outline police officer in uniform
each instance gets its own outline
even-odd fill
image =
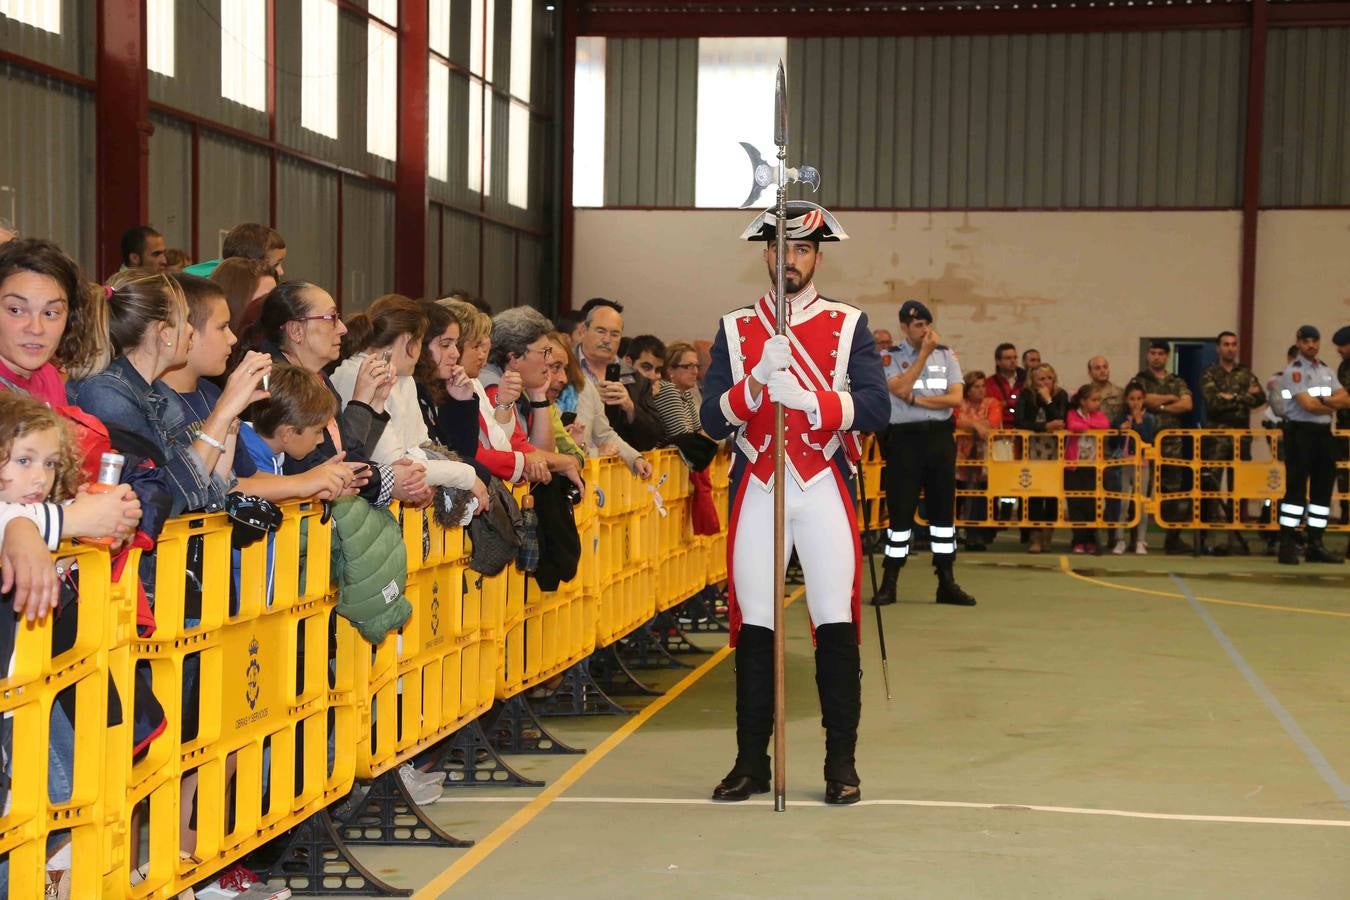
[[[1344,559],[1324,546],[1322,537],[1331,513],[1330,504],[1335,472],[1335,454],[1331,423],[1336,411],[1350,407],[1350,394],[1339,384],[1335,373],[1317,358],[1321,335],[1315,326],[1303,325],[1297,331],[1296,338],[1299,354],[1285,369],[1279,384],[1280,397],[1285,401],[1286,411],[1283,425],[1286,491],[1279,507],[1280,542],[1278,560],[1281,564],[1298,564],[1299,560],[1295,537],[1305,513],[1307,525],[1305,558],[1310,562],[1339,563]]]
[[[934,566],[939,580],[935,602],[966,606],[975,606],[976,600],[956,583],[953,572],[956,544],[954,521],[956,459],[953,411],[963,402],[963,376],[954,351],[940,344],[930,310],[918,300],[906,300],[898,313],[905,339],[892,349],[884,370],[891,395],[891,413],[887,436],[886,490],[889,519],[885,551],[883,580],[871,602],[878,606],[896,603],[896,581],[910,554],[914,512],[922,487]]]

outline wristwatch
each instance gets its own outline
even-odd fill
[[[547,400],[543,400],[537,401],[531,400],[529,404],[530,408],[535,409],[540,409],[547,408],[552,404]]]

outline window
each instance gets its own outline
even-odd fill
[[[395,32],[381,22],[371,21],[368,26],[367,91],[367,152],[393,161],[397,154],[397,81],[398,41]],[[397,0],[370,0],[369,9],[372,15],[391,25],[397,23]]]
[[[430,57],[429,64],[428,106],[428,176],[443,182],[448,181],[449,103],[449,67],[436,57]]]
[[[572,202],[574,207],[598,207],[604,204],[606,59],[606,45],[604,37],[577,37],[576,56],[573,143],[573,193]]]
[[[0,0],[0,15],[54,34],[61,34],[61,0]]]
[[[221,93],[226,98],[260,111],[266,110],[266,77],[268,61],[266,54],[266,0],[232,0],[221,5],[222,46],[221,51]]]
[[[301,83],[301,125],[306,129],[333,139],[338,139],[338,9],[336,0],[303,0],[302,10]]]
[[[509,108],[508,131],[508,153],[507,192],[509,204],[523,209],[529,207],[529,174],[531,123],[528,107],[518,102],[512,101]]]
[[[773,116],[777,65],[786,55],[786,38],[699,38],[699,57],[695,205],[701,207],[737,207],[745,199],[753,182],[749,159],[738,143],[744,141],[756,146],[768,161],[775,153]],[[791,165],[799,160],[789,159]]]
[[[510,94],[528,104],[531,96],[531,61],[533,46],[532,0],[512,0],[511,21]]]
[[[168,77],[175,76],[175,0],[147,0],[146,8],[147,48],[147,65],[149,70]]]
[[[445,57],[449,57],[450,47],[451,0],[430,0],[429,7],[429,44],[431,51]]]
[[[492,102],[486,87],[482,83],[472,82],[469,88],[469,129],[468,138],[467,189],[487,195],[491,194],[492,136]]]

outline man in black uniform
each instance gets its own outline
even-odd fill
[[[1335,478],[1335,455],[1332,428],[1333,416],[1350,405],[1350,393],[1338,383],[1335,373],[1317,358],[1321,335],[1313,325],[1299,327],[1296,337],[1299,354],[1284,371],[1277,388],[1286,404],[1283,441],[1286,476],[1286,492],[1279,506],[1280,543],[1278,561],[1283,564],[1299,564],[1295,536],[1306,514],[1307,535],[1305,557],[1309,562],[1342,563],[1342,557],[1323,546],[1323,533],[1329,524],[1331,495]]]
[[[906,300],[898,315],[905,338],[890,351],[884,370],[891,396],[891,411],[887,437],[886,490],[889,518],[882,584],[877,589],[871,602],[878,606],[896,603],[897,578],[910,553],[914,513],[922,487],[934,566],[939,580],[935,602],[966,606],[977,602],[955,582],[953,571],[956,543],[954,522],[955,474],[954,409],[963,402],[964,383],[955,352],[940,344],[928,307],[916,300]]]
[[[1341,358],[1337,371],[1337,377],[1341,388],[1350,391],[1350,324],[1337,330],[1333,336],[1333,342]],[[1350,407],[1339,409],[1335,421],[1336,459],[1339,465],[1350,459]],[[1341,504],[1341,523],[1350,522],[1350,472],[1340,468],[1337,474],[1337,486],[1342,496]],[[1347,539],[1346,553],[1350,555],[1350,539]]]

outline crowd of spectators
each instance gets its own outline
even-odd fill
[[[225,236],[222,258],[193,264],[149,225],[130,229],[122,239],[122,268],[99,285],[86,282],[75,263],[53,242],[0,229],[0,563],[13,616],[0,617],[0,654],[9,662],[19,621],[51,616],[78,598],[78,571],[51,558],[63,538],[103,539],[117,555],[132,545],[143,548],[144,622],[154,623],[154,541],[166,518],[184,513],[221,511],[257,523],[264,505],[294,500],[436,509],[468,523],[503,501],[495,483],[580,487],[587,458],[616,456],[637,478],[651,478],[650,450],[677,447],[694,478],[696,528],[716,528],[706,470],[717,448],[698,417],[710,342],[625,334],[624,306],[598,297],[553,322],[528,306],[496,312],[464,291],[433,302],[387,293],[348,317],[323,285],[285,278],[286,240],[268,226],[245,222]],[[1191,389],[1168,368],[1170,345],[1157,341],[1148,351],[1148,365],[1122,387],[1113,383],[1108,359],[1093,356],[1081,387],[1067,386],[1037,350],[999,344],[991,372],[969,371],[957,419],[960,486],[984,488],[989,458],[1063,459],[1066,490],[1091,493],[1102,470],[1090,462],[1152,442],[1192,409]],[[1236,363],[1236,336],[1220,335],[1218,371],[1205,373],[1206,424],[1233,427],[1265,404],[1267,391]],[[1147,552],[1146,523],[1099,537],[1092,527],[1095,500],[1071,495],[1067,516],[1086,521],[1071,537],[1074,552]],[[65,701],[51,708],[49,761],[52,800],[69,797],[73,711]],[[967,499],[960,516],[1016,519],[1020,500]],[[70,865],[68,836],[58,831],[49,846],[49,872],[57,890]],[[101,492],[85,491],[109,451],[124,458],[118,483]],[[1125,492],[1149,473],[1124,466],[1106,470],[1106,488]],[[1050,550],[1051,529],[1035,528],[1022,534],[1030,553]],[[410,768],[404,782],[421,802],[439,792]],[[1030,499],[1030,519],[1056,519],[1055,498]],[[968,550],[987,546],[996,529],[977,527],[964,535]],[[8,774],[12,736],[8,718],[0,722],[0,747]],[[1184,489],[1188,470],[1161,473],[1164,490]],[[1129,521],[1125,503],[1106,504],[1110,521]],[[892,334],[878,329],[875,342],[883,354],[895,346]],[[142,752],[156,732],[152,715],[136,746]],[[191,849],[191,815],[184,808],[184,850]],[[185,626],[194,626],[201,606],[187,603]],[[1168,531],[1168,551],[1184,549],[1178,532]]]

